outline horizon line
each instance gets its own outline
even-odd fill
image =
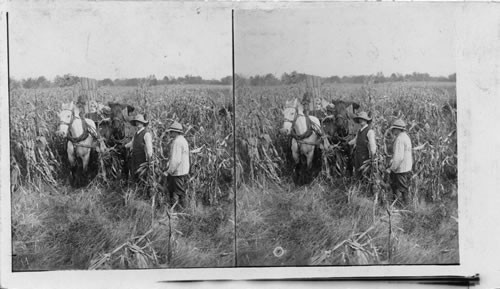
[[[200,75],[187,74],[183,75],[163,75],[162,77],[158,77],[154,74],[146,76],[135,76],[115,78],[110,77],[96,78],[68,73],[64,73],[66,74],[57,75],[53,77],[47,77],[44,75],[21,77],[9,75],[9,79],[22,80],[33,79],[37,79],[40,77],[44,77],[48,80],[55,80],[56,77],[62,77],[65,75],[70,75],[74,77],[83,78],[88,78],[98,80],[103,80],[108,79],[112,80],[137,79],[146,79],[153,75],[157,80],[161,80],[165,77],[172,78],[170,77],[181,78],[188,76],[193,77],[200,77],[204,80],[219,80],[223,78],[229,77],[233,77],[233,74],[227,75],[220,77],[214,77],[206,78]],[[262,73],[247,75],[249,74],[237,73],[233,73],[236,75],[241,77],[248,78],[256,76],[265,76],[270,74],[278,78],[285,74],[292,74],[292,73],[308,75],[322,78],[337,77],[341,78],[345,77],[368,76],[376,76],[378,73],[366,74],[359,74],[337,75],[334,74],[326,76],[305,73],[294,70],[290,72],[283,72],[279,74],[271,73]],[[452,72],[446,75],[434,75],[427,72],[422,72],[414,71],[406,73],[398,72],[393,72],[389,74],[383,74],[384,77],[389,77],[393,74],[405,76],[406,75],[412,75],[413,73],[420,74],[427,74],[431,77],[447,77],[451,75],[456,74],[456,72]]]
[[[252,76],[264,76],[270,74],[281,77],[284,73],[290,74],[294,72],[296,72],[296,74],[301,74],[318,77],[323,78],[333,77],[336,76],[340,78],[344,77],[367,76],[376,76],[378,72],[376,73],[370,73],[362,74],[364,73],[356,74],[350,74],[338,75],[334,74],[325,76],[323,75],[315,74],[311,74],[303,72],[297,71],[293,71],[289,72],[283,72],[279,74],[272,73],[268,73],[256,74],[250,75],[242,73],[235,73],[235,75],[244,76],[242,77],[248,78]],[[447,77],[450,75],[456,74],[456,72],[457,71],[442,75],[432,74],[431,74],[427,72],[414,71],[405,73],[399,72],[393,72],[386,74],[382,72],[382,73],[384,77],[389,77],[393,74],[405,76],[406,75],[412,75],[413,73],[420,74],[427,74],[431,77]]]

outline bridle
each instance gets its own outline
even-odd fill
[[[73,122],[76,117],[74,111],[75,110],[69,109],[64,109],[61,111],[70,111],[71,113],[71,117],[70,122],[67,122],[60,120],[60,125],[63,124],[68,126],[68,132]]]
[[[314,129],[311,128],[311,126],[310,119],[303,114],[299,113],[298,108],[296,107],[287,107],[284,109],[294,109],[295,111],[295,115],[293,119],[294,120],[285,117],[285,121],[283,122],[290,122],[292,127],[291,128],[291,132],[292,136],[297,142],[305,144],[316,145],[316,143],[310,144],[312,143],[307,143],[303,141],[304,139],[309,137],[310,136],[314,133]],[[306,123],[307,131],[300,135],[297,135],[297,134],[294,127],[296,122],[299,117],[305,117],[306,119]]]
[[[290,122],[292,124],[292,128],[299,116],[304,116],[303,114],[299,114],[298,109],[297,107],[287,107],[284,109],[290,109],[290,108],[295,110],[295,116],[293,120],[289,119],[285,117],[284,123],[285,122]]]
[[[86,121],[82,120],[82,126],[83,132],[81,136],[77,137],[70,136],[71,132],[70,129],[75,119],[81,119],[78,115],[75,114],[73,109],[62,109],[62,111],[70,111],[71,113],[71,117],[70,122],[67,122],[60,120],[60,125],[64,124],[68,126],[68,128],[66,132],[66,138],[72,142],[74,143],[78,143],[84,140],[88,137],[89,133],[86,125]]]

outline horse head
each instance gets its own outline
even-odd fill
[[[136,110],[133,106],[119,103],[109,102],[108,106],[111,112],[111,121],[105,128],[103,127],[104,133],[109,135],[108,141],[111,138],[115,140],[122,140],[125,136],[125,123],[130,121],[130,115],[128,115]]]
[[[122,140],[125,136],[125,123],[123,119],[115,118],[114,117],[111,121],[111,133],[114,139],[118,140]]]
[[[333,116],[326,116],[322,121],[322,129],[325,134],[332,137],[336,135],[336,132],[337,128],[335,122],[335,117]]]
[[[57,131],[56,134],[62,137],[66,137],[68,134],[68,132],[73,121],[75,114],[74,109],[75,111],[75,107],[72,101],[71,103],[63,103],[61,107],[61,111],[58,113],[59,121],[59,126]]]
[[[291,133],[293,127],[293,123],[294,123],[299,112],[298,103],[297,99],[295,99],[291,101],[286,101],[285,106],[283,110],[284,122],[282,127],[280,131],[282,133],[288,135]]]
[[[349,102],[341,100],[332,100],[333,108],[329,111],[333,114],[327,118],[323,119],[323,128],[328,135],[332,137],[335,141],[339,141],[340,138],[344,138],[348,136],[350,132],[350,124],[353,120],[356,110],[360,107],[358,103],[353,102]]]
[[[107,143],[109,145],[108,140],[112,139],[111,138],[112,132],[111,125],[111,121],[109,120],[104,120],[99,123],[99,135],[105,139]]]

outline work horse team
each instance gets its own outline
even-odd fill
[[[289,136],[291,141],[291,151],[296,171],[311,172],[315,151],[319,148],[323,150],[336,147],[347,157],[346,173],[361,182],[371,182],[377,153],[376,138],[370,114],[360,110],[360,104],[339,100],[329,102],[319,99],[311,106],[312,93],[306,92],[301,100],[297,98],[286,102],[283,111],[283,124],[280,132]],[[59,126],[58,135],[67,139],[67,154],[71,168],[71,180],[78,179],[79,172],[86,174],[92,149],[101,152],[110,147],[116,148],[123,164],[122,177],[136,183],[144,182],[144,178],[139,177],[140,168],[151,162],[153,156],[152,133],[148,127],[149,121],[132,106],[118,103],[110,103],[106,106],[91,101],[90,106],[85,96],[80,96],[76,103],[63,104],[59,113]],[[408,204],[409,185],[413,161],[411,140],[408,135],[405,121],[397,118],[389,128],[395,136],[391,161],[385,172],[389,173],[392,192],[390,201],[403,207]],[[169,162],[163,174],[166,178],[166,189],[173,206],[185,207],[186,187],[190,168],[189,145],[184,136],[184,127],[175,120],[167,131],[173,137],[169,147]],[[125,127],[135,127],[135,132],[129,142]],[[311,112],[311,107],[319,109]]]
[[[297,98],[287,101],[283,110],[284,121],[280,132],[291,136],[291,150],[293,159],[295,163],[295,178],[300,178],[304,171],[309,174],[313,168],[313,161],[316,149],[327,150],[334,147],[340,151],[347,160],[344,170],[349,177],[353,177],[358,182],[366,183],[371,190],[374,179],[374,171],[377,161],[377,147],[375,131],[372,122],[372,117],[365,111],[360,111],[360,105],[354,102],[339,100],[328,102],[318,98],[311,106],[312,93],[306,92],[300,102]],[[388,129],[395,136],[393,145],[392,158],[385,171],[389,176],[389,180],[392,193],[389,197],[388,201],[398,206],[403,207],[407,206],[413,161],[411,140],[407,132],[407,125],[403,119],[396,119]],[[320,120],[316,115],[323,116]]]
[[[100,104],[94,101],[87,101],[86,95],[80,95],[76,103],[72,102],[62,104],[59,114],[59,126],[57,134],[66,140],[66,148],[68,160],[71,168],[70,174],[70,181],[73,186],[80,186],[85,183],[85,178],[88,174],[90,157],[93,150],[100,154],[113,147],[122,163],[121,177],[138,185],[144,185],[148,178],[141,173],[144,167],[150,167],[153,159],[153,152],[152,131],[148,128],[149,123],[144,114],[138,113],[134,106],[111,102],[106,105]],[[183,126],[175,120],[169,127],[167,132],[171,137],[169,153],[169,160],[166,168],[162,175],[166,177],[164,188],[167,192],[172,206],[181,209],[185,208],[186,184],[190,168],[189,149],[188,143],[184,136]],[[130,126],[136,129],[131,138],[127,135],[127,130]]]

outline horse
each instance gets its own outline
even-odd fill
[[[130,114],[135,111],[134,107],[130,105],[113,102],[109,102],[107,106],[109,109],[108,117],[98,123],[98,128],[100,136],[105,140],[106,146],[111,147],[115,147],[117,150],[118,156],[122,164],[122,168],[121,172],[123,178],[128,178],[128,154],[127,150],[124,146],[127,140],[127,123],[129,123],[131,118]]]
[[[81,160],[81,169],[83,169],[83,174],[87,173],[91,150],[95,146],[96,126],[94,122],[90,119],[85,118],[83,121],[80,115],[80,109],[72,102],[66,104],[62,104],[61,110],[58,115],[59,119],[59,127],[56,134],[67,139],[67,154],[69,162],[71,166],[71,177],[70,181],[73,186],[79,186],[81,183],[81,175],[79,171],[80,167],[78,164]]]
[[[355,102],[339,100],[334,100],[328,110],[329,115],[322,119],[322,128],[330,143],[337,146],[340,150],[341,158],[344,158],[345,169],[350,174],[352,170],[352,153],[348,141],[354,136],[355,132],[354,118],[356,111],[360,106]],[[343,168],[343,165],[339,166]]]
[[[136,110],[133,106],[119,103],[109,102],[108,106],[110,109],[110,117],[108,125],[110,125],[109,138],[107,138],[108,144],[112,146],[118,143],[122,143],[126,136],[125,124],[130,122],[131,118],[130,114]]]
[[[360,107],[358,103],[339,100],[333,100],[332,103],[331,109],[329,109],[329,115],[322,119],[322,127],[325,132],[333,143],[338,143],[344,140],[353,134],[354,122],[353,118],[354,118],[356,111]]]
[[[321,130],[319,118],[312,116],[306,116],[303,111],[303,105],[296,99],[291,101],[287,101],[283,110],[284,121],[281,132],[287,135],[292,135],[292,142],[291,146],[292,156],[295,162],[295,170],[298,174],[298,169],[301,164],[302,156],[306,157],[307,170],[311,170],[316,146],[320,144],[320,134]]]

